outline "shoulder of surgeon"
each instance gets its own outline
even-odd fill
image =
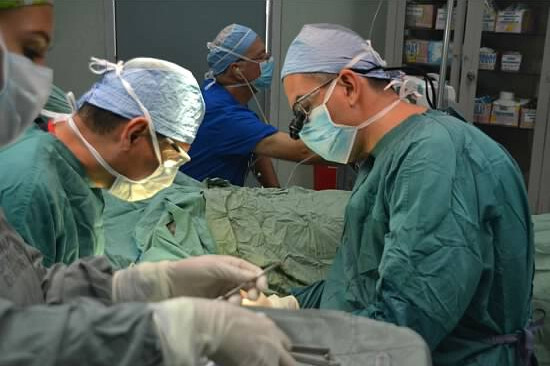
[[[30,195],[41,185],[46,185],[52,189],[57,189],[64,179],[71,179],[73,174],[83,175],[83,169],[62,142],[47,132],[34,125],[29,128],[18,140],[0,151],[0,206],[9,192],[18,195],[21,199],[25,192]]]
[[[507,156],[498,145],[476,127],[465,122],[457,118],[440,111],[429,111],[422,114],[411,117],[408,123],[405,133],[396,150],[401,153],[405,154],[412,153],[420,154],[420,157],[424,157],[441,161],[445,161],[451,159],[455,160],[460,156],[468,155],[468,156],[483,160],[492,159],[498,157],[504,158]]]
[[[222,111],[226,113],[230,111],[247,112],[253,114],[253,112],[249,109],[247,105],[243,105],[238,102],[224,87],[217,83],[214,83],[209,86],[212,82],[212,80],[205,80],[201,88],[201,90],[205,104],[207,114],[214,112],[216,113]]]

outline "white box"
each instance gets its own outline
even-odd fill
[[[495,101],[493,103],[491,115],[491,124],[503,125],[512,126],[518,126],[520,110],[520,104],[516,102],[514,106],[509,106],[503,105]]]
[[[474,108],[474,122],[484,124],[489,124],[491,116],[492,102],[484,100],[484,98],[476,98]]]
[[[499,11],[497,14],[497,18],[495,30],[496,32],[517,33],[522,33],[531,31],[533,27],[533,21],[532,12],[526,8],[521,10],[509,10]]]
[[[501,69],[502,71],[513,72],[518,72],[520,69],[522,60],[522,56],[520,53],[516,52],[505,52],[502,54],[501,63]]]
[[[484,47],[480,49],[479,58],[479,69],[482,70],[495,70],[495,68],[497,61],[497,53],[494,49]]]
[[[535,124],[536,116],[536,109],[526,108],[521,108],[520,121],[520,127],[522,128],[533,129]]]
[[[437,10],[437,13],[435,27],[436,30],[444,30],[445,28],[447,15],[447,11],[446,7],[442,7]],[[454,27],[456,20],[456,8],[453,8],[453,11],[451,25],[451,29],[454,29]]]
[[[435,6],[430,4],[408,4],[406,8],[406,26],[418,28],[433,28],[434,12]]]

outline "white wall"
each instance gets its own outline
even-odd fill
[[[91,56],[113,59],[114,53],[112,34],[112,19],[107,16],[108,12],[111,1],[101,0],[56,0],[54,8],[55,20],[54,38],[47,62],[54,70],[54,83],[65,91],[73,91],[77,97],[86,90],[97,80],[97,76],[88,71],[88,62]]]
[[[288,125],[292,118],[292,114],[280,82],[279,72],[282,66],[287,49],[304,24],[313,23],[335,23],[353,29],[367,40],[373,18],[380,1],[376,0],[274,0],[274,6],[273,53],[278,66],[272,90],[271,105],[271,122],[283,131],[288,131]],[[387,0],[382,0],[382,5],[374,27],[372,41],[374,46],[380,54],[384,54],[385,33],[387,14]],[[313,168],[309,166],[299,166],[290,185],[298,185],[309,188],[313,188]],[[289,176],[295,164],[281,161],[276,161],[276,168],[282,185],[286,184]],[[276,25],[280,21],[281,27]]]

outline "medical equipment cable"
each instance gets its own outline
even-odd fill
[[[296,163],[291,172],[284,188],[287,189],[291,181],[295,174],[297,168],[304,163],[317,156],[319,156],[316,154],[312,154],[312,155],[300,161],[301,162]]]
[[[374,29],[375,23],[379,14],[382,4],[384,0],[380,0],[376,11],[371,23],[371,26],[369,31],[368,40],[370,40],[372,43],[372,37]]]

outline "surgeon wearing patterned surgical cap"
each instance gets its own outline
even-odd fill
[[[51,119],[48,134],[36,127],[30,128],[24,136],[0,153],[0,203],[9,221],[28,243],[42,250],[47,265],[59,262],[69,263],[81,257],[102,253],[104,244],[101,215],[103,209],[102,188],[122,200],[133,201],[146,199],[172,184],[179,167],[190,160],[186,152],[193,141],[204,114],[204,105],[199,87],[191,72],[177,65],[159,59],[140,58],[115,64],[93,58],[90,68],[102,77],[79,101],[76,113]]]
[[[302,123],[295,126],[298,137],[325,159],[341,163],[360,162],[359,174],[346,209],[343,235],[339,251],[325,280],[294,293],[301,307],[339,310],[411,328],[422,336],[430,347],[435,365],[445,366],[458,365],[532,365],[533,331],[531,304],[534,268],[534,246],[531,219],[523,176],[516,163],[504,149],[475,127],[446,113],[412,104],[405,99],[406,84],[390,71],[369,42],[350,29],[332,24],[311,24],[305,26],[290,45],[282,71],[282,77],[289,104]],[[393,91],[391,85],[400,85],[400,94]]]
[[[298,161],[316,162],[320,160],[300,141],[292,140],[287,133],[279,131],[275,127],[277,121],[269,121],[255,94],[261,89],[267,89],[271,86],[274,61],[267,51],[264,42],[251,28],[238,24],[232,24],[223,28],[212,42],[207,43],[208,52],[206,60],[210,70],[201,88],[206,106],[205,117],[189,153],[193,160],[180,169],[186,174],[200,181],[209,178],[223,178],[235,185],[244,185],[249,169],[253,170],[263,187],[279,187],[279,183],[271,162],[272,158]],[[248,103],[254,100],[261,114],[259,115],[249,108]]]
[[[289,353],[290,341],[268,318],[223,301],[211,300],[244,283],[250,299],[267,288],[267,280],[259,267],[235,257],[213,255],[138,265],[115,271],[105,256],[89,256],[101,252],[101,193],[96,187],[107,187],[120,198],[131,200],[149,196],[171,182],[179,166],[187,160],[185,150],[193,138],[204,108],[196,83],[187,70],[161,60],[137,59],[117,64],[93,59],[93,71],[106,76],[81,100],[79,112],[68,115],[57,90],[47,105],[50,111],[41,111],[57,122],[45,133],[32,123],[43,108],[51,88],[52,71],[42,66],[50,39],[53,19],[52,1],[23,0],[19,1],[0,0],[0,166],[0,197],[0,365],[21,365],[195,365],[208,358],[217,364],[291,366],[296,364]],[[25,243],[23,237],[46,254]],[[228,299],[240,302],[240,294]]]

